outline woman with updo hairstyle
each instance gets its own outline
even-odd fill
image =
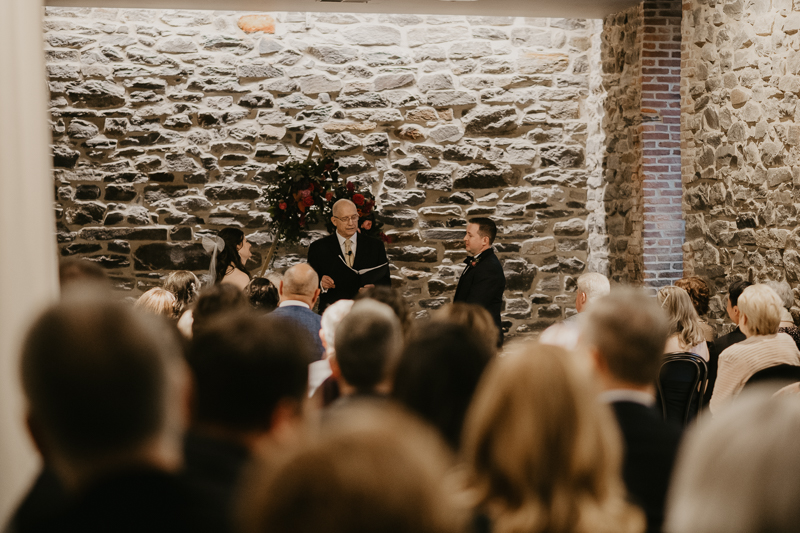
[[[160,288],[152,288],[140,296],[135,303],[134,307],[150,313],[172,319],[177,318],[175,312],[176,298],[174,294],[167,290]]]
[[[182,270],[170,273],[167,278],[164,284],[164,289],[169,291],[176,296],[175,315],[180,317],[193,301],[200,289],[200,283],[196,275],[190,271]]]
[[[278,290],[273,282],[267,278],[257,277],[251,280],[245,289],[244,293],[253,309],[260,312],[269,313],[277,308],[280,298]]]
[[[664,353],[690,352],[698,355],[706,361],[709,361],[709,352],[698,314],[693,305],[688,293],[684,289],[674,286],[668,286],[659,290],[657,296],[660,305],[668,315],[670,322],[670,334],[668,338]]]
[[[707,283],[702,278],[695,276],[680,279],[675,282],[675,286],[682,288],[687,292],[699,317],[701,329],[707,342],[712,342],[716,336],[713,328],[710,326],[705,318],[709,310],[710,296],[710,290]]]
[[[225,283],[234,285],[243,291],[250,281],[250,275],[245,265],[252,255],[250,243],[246,239],[243,231],[237,228],[223,228],[218,234],[225,244],[223,249],[218,251],[216,262],[216,270],[215,283]]]
[[[463,459],[467,469],[467,494],[475,510],[475,531],[487,533],[641,533],[645,526],[644,514],[628,501],[621,474],[622,446],[615,420],[608,405],[599,401],[588,371],[579,366],[572,353],[559,347],[543,345],[534,342],[519,346],[504,357],[495,358],[486,371],[467,414],[462,442]]]

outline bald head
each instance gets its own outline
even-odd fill
[[[357,208],[353,202],[347,199],[341,199],[334,203],[332,210],[334,216],[340,216],[344,211],[351,212],[349,211],[356,212]]]
[[[319,278],[315,270],[308,263],[302,263],[293,266],[286,271],[280,285],[280,289],[281,301],[292,300],[297,300],[305,302],[311,306],[315,302],[319,292]]]

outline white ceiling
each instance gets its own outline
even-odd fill
[[[469,0],[465,1],[425,0],[380,0],[331,2],[315,0],[227,0],[223,2],[216,0],[45,0],[46,6],[101,7],[212,10],[227,10],[257,12],[340,12],[363,13],[426,14],[488,16],[561,17],[568,18],[602,18],[637,4],[638,0]]]

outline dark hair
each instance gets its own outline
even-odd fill
[[[244,293],[253,309],[268,312],[270,312],[277,308],[280,299],[278,291],[274,284],[268,278],[256,277],[251,280],[245,289]]]
[[[105,271],[97,264],[88,260],[74,258],[62,260],[59,265],[59,280],[62,288],[71,283],[78,282],[96,282],[108,284],[108,277]]]
[[[710,291],[706,282],[700,277],[694,276],[680,279],[675,282],[675,286],[684,289],[689,295],[695,309],[700,316],[705,315],[709,310]]]
[[[391,309],[384,304],[367,299],[355,303],[350,311],[336,328],[334,343],[336,360],[345,381],[359,392],[367,393],[372,392],[377,385],[394,371],[396,360],[402,349],[402,331],[398,320]]]
[[[187,352],[187,360],[194,376],[195,390],[195,415],[198,421],[218,423],[227,428],[238,430],[266,430],[270,428],[273,411],[282,399],[291,399],[301,403],[306,393],[308,378],[308,366],[313,360],[313,348],[304,335],[298,333],[295,325],[283,319],[258,315],[247,311],[214,317],[194,335]]]
[[[371,299],[387,305],[392,309],[400,321],[403,332],[407,334],[412,324],[410,310],[407,302],[399,291],[390,287],[378,285],[358,292],[353,299],[356,301],[364,299]]]
[[[468,224],[474,224],[478,225],[478,233],[482,236],[488,237],[491,245],[494,241],[497,234],[497,227],[494,221],[487,217],[476,217],[468,220]]]
[[[415,331],[400,358],[394,381],[393,396],[403,404],[439,430],[447,442],[455,449],[459,448],[462,426],[466,412],[484,370],[494,354],[490,346],[495,345],[494,338],[491,343],[483,342],[475,332],[463,326],[444,322],[431,322],[423,325]]]
[[[731,306],[738,306],[738,299],[742,292],[748,287],[752,285],[749,281],[741,280],[737,280],[730,284],[728,292],[728,296]]]
[[[238,248],[244,241],[245,237],[243,231],[237,228],[224,228],[218,232],[218,236],[224,240],[225,244],[224,249],[218,252],[216,263],[216,274],[215,283],[220,284],[228,269],[232,263],[235,268],[240,270],[249,276],[249,272],[242,263]]]
[[[171,292],[176,296],[175,313],[176,317],[180,317],[183,312],[193,301],[197,295],[200,288],[200,284],[196,275],[190,271],[180,270],[169,274],[164,284],[163,288]]]
[[[229,284],[217,284],[203,288],[193,306],[193,319],[192,330],[194,334],[215,316],[222,313],[226,313],[239,310],[247,309],[247,301],[243,292],[233,285]]]
[[[169,385],[168,373],[170,361],[177,362],[181,355],[175,333],[162,319],[142,313],[122,303],[86,294],[63,301],[47,311],[37,319],[27,334],[22,354],[22,381],[29,403],[32,420],[46,443],[71,460],[97,459],[107,455],[128,452],[145,443],[160,431],[164,420],[165,398]]]

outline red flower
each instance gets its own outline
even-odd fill
[[[286,210],[287,208],[287,203],[285,202],[280,202],[278,206],[280,210]]]
[[[305,205],[306,206],[310,206],[314,205],[314,201],[313,197],[309,196],[307,196],[303,198],[303,202]]]
[[[361,194],[355,194],[352,199],[353,203],[359,206],[363,205],[365,201],[365,197]]]
[[[325,196],[326,200],[329,201],[333,198],[334,194],[332,191],[328,191]]]
[[[308,190],[312,192],[313,192],[315,188],[315,184],[313,182],[309,184]]]
[[[370,220],[364,220],[361,225],[362,229],[369,231],[372,227],[372,221]]]
[[[312,193],[308,190],[306,189],[299,191],[299,196],[302,198],[306,198],[310,196],[311,194]],[[306,204],[309,205],[311,204]]]
[[[352,192],[355,190],[355,186],[354,183],[350,182],[349,181],[346,185],[346,188],[348,192]]]

